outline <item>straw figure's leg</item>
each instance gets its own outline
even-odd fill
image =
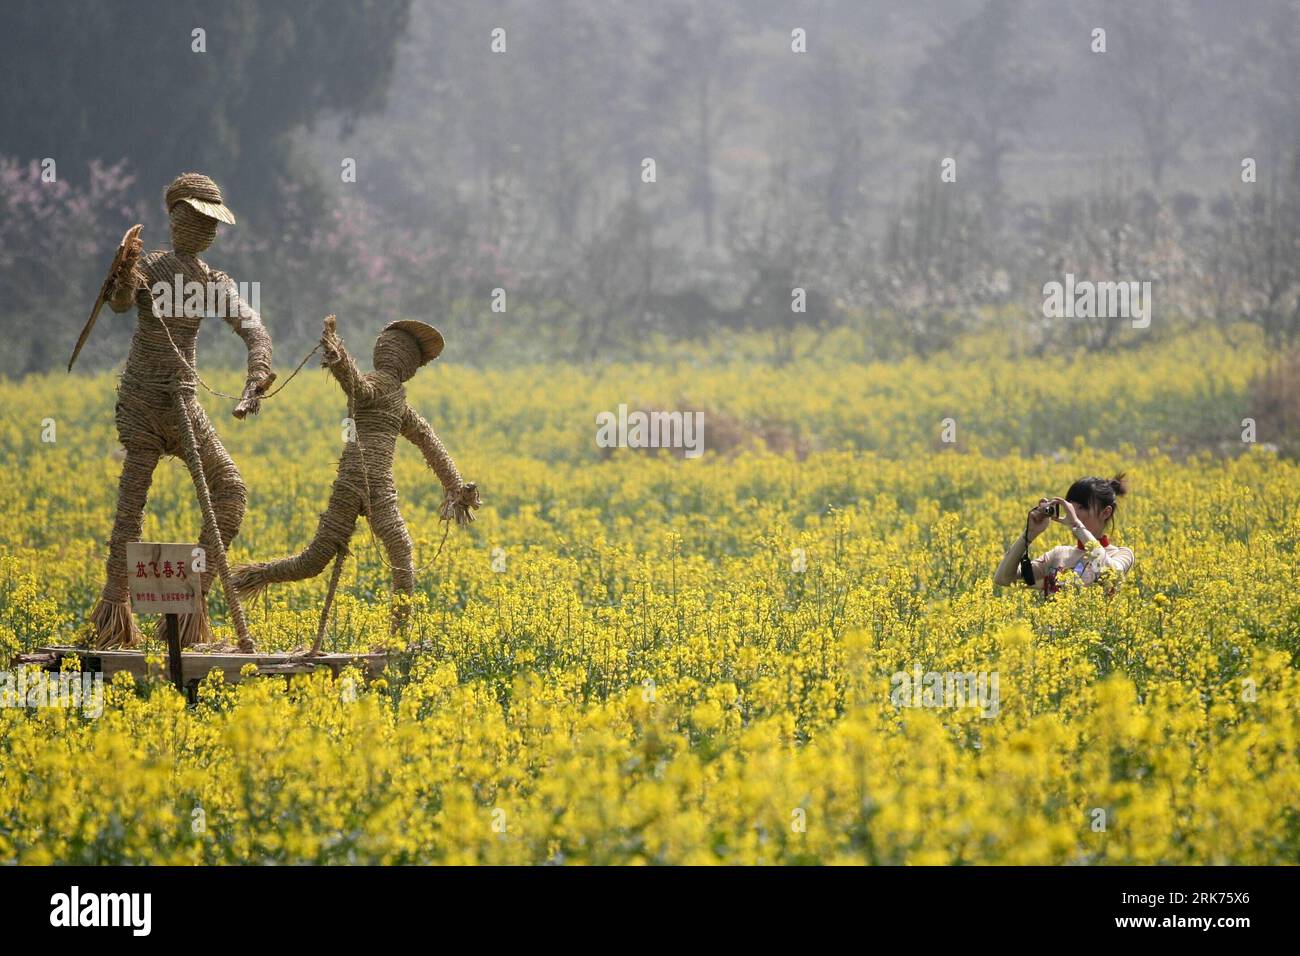
[[[214,566],[222,584],[241,651],[252,653],[255,649],[238,594],[232,586],[226,559],[225,546],[214,507],[196,434],[195,421],[210,434],[211,426],[196,404],[179,393],[176,400],[184,457],[197,493],[203,518],[203,529],[200,542],[205,550],[209,565]],[[192,617],[188,624],[189,634],[183,632],[182,638],[194,643],[198,641],[200,633],[205,629],[206,601],[200,601],[201,614]]]
[[[201,461],[223,547],[227,550],[239,530],[246,512],[247,493],[245,484],[236,465],[219,439],[214,428],[201,407],[195,405],[195,431]],[[207,583],[211,583],[211,574]]]
[[[393,635],[400,631],[409,614],[410,600],[414,592],[413,545],[394,495],[383,498],[374,505],[369,516],[371,527],[384,546],[392,573],[394,603],[392,609],[391,628]]]
[[[128,446],[120,478],[116,514],[111,537],[105,585],[90,617],[96,632],[95,646],[100,649],[135,645],[141,635],[131,613],[126,564],[126,543],[140,540],[147,497],[154,471],[161,453],[156,449]]]
[[[269,584],[303,580],[317,576],[335,556],[346,550],[361,511],[361,499],[357,492],[340,478],[336,480],[325,512],[321,515],[315,535],[307,547],[297,554],[280,559],[236,566],[232,572],[232,582],[241,596],[250,599],[262,592]]]

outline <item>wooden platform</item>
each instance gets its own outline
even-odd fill
[[[324,667],[337,677],[345,666],[356,665],[369,677],[383,673],[387,663],[386,654],[377,653],[353,655],[330,653],[304,659],[299,655],[266,653],[182,652],[181,656],[183,681],[187,687],[207,677],[213,668],[221,670],[227,682],[235,683],[242,679],[242,669],[249,663],[256,665],[258,675],[279,675],[308,674]],[[143,650],[99,650],[66,646],[46,646],[15,657],[10,666],[37,665],[47,670],[59,670],[63,657],[77,655],[83,672],[101,672],[108,680],[117,672],[126,671],[141,679],[148,674]],[[152,666],[153,675],[167,681],[169,675],[168,654],[158,651],[161,663]]]

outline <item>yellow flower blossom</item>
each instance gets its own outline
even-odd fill
[[[1266,452],[1187,460],[1094,448],[1121,423],[1137,448],[1161,447],[1156,401],[1194,404],[1196,377],[1173,373],[1213,355],[1219,393],[1249,381],[1249,355],[1214,342],[1169,345],[1153,357],[1098,357],[1096,389],[1114,397],[1084,419],[1042,423],[1060,460],[1022,458],[1023,424],[998,391],[1008,366],[958,359],[868,367],[711,368],[481,371],[450,365],[412,385],[411,400],[447,439],[465,476],[481,481],[485,504],[473,526],[453,530],[436,562],[442,494],[416,454],[398,452],[396,480],[421,567],[406,633],[389,643],[389,571],[361,522],[327,625],[325,649],[360,653],[383,641],[393,648],[385,673],[368,684],[359,671],[227,680],[216,670],[200,682],[194,706],[159,682],[105,681],[100,715],[68,707],[0,706],[0,864],[488,863],[1273,864],[1300,860],[1293,805],[1300,790],[1300,554],[1300,465]],[[100,578],[116,492],[111,375],[69,382],[52,375],[0,386],[0,483],[11,491],[0,505],[0,659],[44,643],[77,641]],[[339,405],[328,382],[301,375],[252,427],[222,430],[251,492],[232,561],[265,558],[301,547],[327,497],[339,436],[318,411]],[[1139,472],[1112,535],[1139,558],[1123,589],[1079,588],[1062,602],[987,581],[1024,514],[1025,489],[1065,487],[1081,473]],[[589,413],[632,395],[646,407],[702,407],[746,424],[778,410],[810,437],[799,455],[742,443],[692,459],[594,448]],[[314,639],[325,577],[274,589],[245,608],[261,647],[286,652]],[[144,530],[148,540],[193,541],[200,521],[183,465],[159,467]],[[979,453],[934,450],[917,421],[942,419],[950,402],[988,417],[963,425]],[[943,701],[954,675],[983,675],[984,706]],[[30,423],[51,415],[77,423],[44,447]],[[211,606],[218,641],[234,637],[217,588]],[[938,703],[925,704],[926,674],[939,675]],[[920,684],[897,705],[899,674]],[[921,378],[944,383],[935,397],[914,388]],[[213,386],[231,391],[238,377],[213,374]],[[1074,543],[1055,527],[1041,543]]]

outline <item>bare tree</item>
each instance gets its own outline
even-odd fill
[[[658,45],[651,62],[655,78],[650,87],[650,100],[679,117],[679,125],[665,127],[665,134],[678,140],[682,160],[689,164],[682,172],[691,177],[690,202],[699,213],[706,246],[714,246],[718,194],[715,185],[715,164],[721,138],[736,116],[724,106],[727,77],[735,62],[732,37],[734,12],[725,4],[702,5],[685,0],[674,0],[661,8],[658,23]]]
[[[1030,58],[1035,45],[1026,43],[1017,28],[1023,0],[988,0],[974,16],[943,31],[940,38],[913,75],[909,106],[915,127],[927,141],[956,151],[969,146],[974,153],[972,165],[987,183],[986,200],[990,202],[1001,192],[1003,160],[1017,145],[1027,129],[1034,108],[1053,89],[1048,72]]]
[[[1168,169],[1178,162],[1197,126],[1199,106],[1206,93],[1205,75],[1209,67],[1204,43],[1190,27],[1185,7],[1172,0],[1150,0],[1129,6],[1108,33],[1107,76],[1116,93],[1119,107],[1133,117],[1140,136],[1141,148],[1153,184],[1158,190]]]
[[[1217,268],[1231,277],[1234,294],[1228,297],[1228,312],[1251,320],[1262,328],[1271,347],[1280,348],[1300,341],[1300,154],[1292,154],[1282,173],[1268,177],[1248,199],[1231,201],[1221,210],[1211,254]]]
[[[875,331],[879,350],[886,355],[916,354],[929,355],[946,347],[955,335],[975,322],[976,310],[1006,281],[989,262],[989,246],[977,240],[985,229],[983,211],[965,194],[940,183],[936,177],[924,176],[891,218],[878,265],[850,290],[852,300],[865,310]]]
[[[802,153],[809,161],[817,163],[818,187],[829,221],[841,227],[862,204],[862,183],[879,127],[880,108],[873,95],[874,83],[869,62],[856,46],[842,43],[831,37],[824,41],[825,48],[809,55],[806,71],[792,83],[791,106],[804,118],[800,128],[806,131]]]
[[[830,318],[831,301],[825,290],[831,286],[826,267],[834,260],[834,231],[815,203],[806,201],[794,188],[788,166],[782,165],[773,170],[763,195],[738,204],[729,217],[728,247],[736,266],[746,278],[740,309],[750,327],[770,332],[778,365],[794,357],[793,334],[796,325],[825,325]],[[794,312],[795,289],[803,289],[803,312]]]

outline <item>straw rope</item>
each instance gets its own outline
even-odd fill
[[[181,351],[176,345],[165,322],[160,316],[159,319],[176,355],[185,363],[199,384],[209,393],[216,397],[239,401],[244,399],[247,395],[234,395],[217,390],[207,384],[198,373],[197,369],[190,365]],[[265,401],[279,393],[299,372],[306,364],[320,349],[319,343],[301,360],[290,375],[274,389],[260,395],[260,400]]]

